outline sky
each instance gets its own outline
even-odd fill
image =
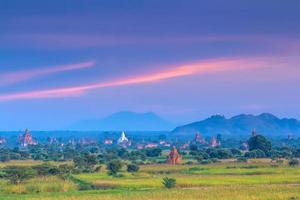
[[[179,124],[200,120],[215,114],[221,114],[229,117],[242,113],[256,114],[267,112],[283,117],[294,117],[300,119],[300,0],[243,0],[212,0],[208,1],[190,0],[153,0],[149,1],[133,0],[53,0],[49,1],[31,0],[22,1],[16,0],[0,0],[0,130],[21,130],[28,128],[35,130],[49,130],[66,129],[76,121],[101,118],[118,111],[153,112],[172,122]]]

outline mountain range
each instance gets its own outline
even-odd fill
[[[95,119],[85,120],[79,121],[73,124],[69,129],[74,130],[86,131],[87,130],[115,131],[170,131],[176,127],[175,125],[168,121],[151,112],[141,113],[132,112],[126,111],[121,111],[123,112],[118,112],[111,115],[102,119]]]
[[[198,130],[202,135],[206,136],[210,136],[218,134],[241,137],[242,136],[249,136],[254,128],[258,133],[268,136],[277,137],[285,137],[288,135],[300,136],[300,121],[292,118],[279,118],[269,113],[262,113],[264,114],[257,115],[243,114],[232,117],[228,119],[221,115],[215,115],[208,118],[204,120],[195,122],[175,128],[172,132],[173,135],[180,136],[194,136]]]

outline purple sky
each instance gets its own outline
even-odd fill
[[[26,128],[44,130],[51,129],[64,129],[74,122],[83,119],[101,118],[114,112],[126,110],[141,112],[152,111],[169,120],[179,124],[201,119],[217,113],[229,116],[242,113],[253,113],[270,112],[281,117],[295,117],[300,119],[300,0],[278,0],[225,1],[215,0],[204,2],[197,0],[153,0],[149,1],[133,0],[128,1],[70,0],[53,0],[49,1],[31,0],[22,1],[16,0],[2,0],[0,4],[0,130],[18,130]]]

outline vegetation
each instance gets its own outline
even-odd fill
[[[140,150],[113,146],[109,147],[104,147],[99,144],[89,145],[68,145],[64,146],[54,145],[38,145],[25,148],[4,148],[0,149],[2,160],[0,164],[0,199],[66,199],[128,199],[132,200],[139,199],[213,199],[222,199],[226,200],[237,199],[253,200],[257,199],[275,199],[284,200],[300,198],[299,185],[300,170],[299,165],[300,150],[295,146],[284,146],[272,145],[267,138],[258,135],[248,139],[249,151],[233,147],[227,148],[219,147],[213,148],[194,143],[191,143],[190,147],[185,149],[178,149],[182,156],[182,164],[176,165],[169,165],[165,164],[169,152],[161,148],[152,148]],[[175,186],[176,190],[166,190]]]
[[[127,172],[138,172],[139,170],[139,166],[135,164],[128,164],[127,167]]]
[[[248,140],[249,150],[251,151],[255,150],[259,150],[265,153],[269,152],[271,149],[271,142],[266,139],[263,135],[257,135],[252,137]]]
[[[287,163],[291,166],[295,166],[299,165],[299,160],[297,159],[293,159],[289,160],[289,163]]]
[[[163,180],[163,182],[162,182],[165,187],[169,189],[172,188],[174,188],[176,184],[176,179],[167,177],[164,177]]]
[[[8,179],[12,184],[19,184],[24,181],[30,178],[34,177],[35,173],[36,172],[32,169],[28,167],[18,166],[8,166],[3,169],[4,175],[4,177]]]
[[[299,186],[296,184],[299,183],[300,169],[298,166],[290,167],[287,160],[282,163],[276,163],[269,159],[249,159],[247,163],[225,160],[221,162],[205,165],[194,164],[190,165],[178,165],[174,166],[165,164],[145,165],[140,166],[140,170],[135,173],[129,173],[123,168],[119,171],[124,175],[121,177],[113,177],[107,174],[106,168],[99,172],[73,173],[65,180],[61,179],[58,175],[52,175],[38,176],[25,179],[17,185],[13,184],[5,177],[0,182],[0,199],[8,200],[13,199],[22,199],[27,200],[36,199],[44,199],[49,200],[56,199],[60,200],[69,199],[79,200],[92,199],[119,199],[126,200],[145,199],[206,199],[210,200],[215,199],[235,200],[242,199],[250,200],[257,199],[272,199],[287,200],[291,198],[296,199],[300,197]],[[41,165],[40,161],[26,161],[18,162],[13,161],[2,165],[2,172],[10,165],[22,167],[39,169],[36,167]],[[168,184],[173,182],[172,179],[176,179],[175,183],[176,190],[166,190],[162,181]],[[42,164],[43,165],[48,165],[50,169],[55,168],[57,169],[65,167],[59,167],[69,163],[62,164],[61,162]]]
[[[117,175],[119,171],[120,171],[123,166],[123,162],[120,160],[113,160],[109,162],[108,161],[107,166],[108,174],[111,175]]]

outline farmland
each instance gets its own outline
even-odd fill
[[[104,167],[98,173],[82,173],[72,175],[72,179],[63,180],[55,176],[37,177],[28,180],[18,185],[14,185],[2,178],[0,182],[0,199],[44,199],[48,200],[57,199],[61,200],[68,199],[76,200],[82,199],[95,200],[102,199],[107,200],[114,199],[131,200],[140,199],[144,200],[165,199],[220,199],[224,200],[241,199],[249,200],[262,199],[278,200],[300,199],[300,168],[288,166],[286,162],[273,162],[267,159],[254,159],[244,163],[229,160],[207,165],[194,164],[192,165],[186,165],[182,164],[173,166],[164,164],[146,165],[142,165],[138,173],[128,173],[123,170],[118,177],[108,176]],[[175,178],[177,183],[175,188],[169,189],[164,188],[161,180],[165,177]],[[27,166],[40,164],[40,162],[32,161],[12,161],[1,165],[1,167],[9,165],[25,165]],[[83,189],[78,185],[78,181],[84,182],[94,186],[94,189]]]

